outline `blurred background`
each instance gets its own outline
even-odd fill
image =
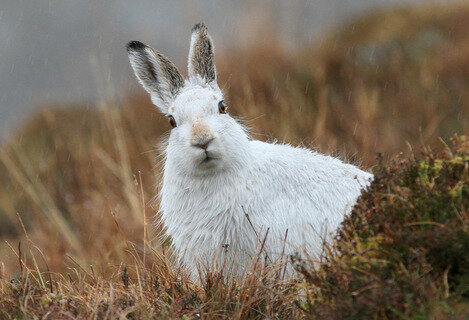
[[[18,126],[33,109],[51,101],[92,104],[98,97],[96,81],[96,66],[94,62],[97,58],[104,73],[102,77],[106,78],[121,91],[134,90],[135,85],[130,76],[124,45],[130,40],[136,39],[155,46],[171,58],[182,68],[185,64],[190,29],[196,22],[203,21],[208,25],[217,45],[217,49],[222,51],[251,45],[253,41],[271,41],[261,33],[273,33],[286,49],[295,50],[313,42],[331,28],[345,23],[357,15],[385,7],[417,3],[430,3],[435,0],[295,0],[286,2],[278,0],[267,1],[211,1],[207,0],[191,1],[184,0],[168,1],[142,0],[135,4],[119,0],[109,1],[77,0],[5,0],[0,7],[0,103],[0,131],[2,135]]]
[[[214,1],[99,1],[5,0],[0,6],[0,168],[0,240],[0,262],[8,273],[18,269],[16,253],[19,241],[35,244],[28,249],[43,256],[38,263],[56,271],[64,270],[66,257],[104,268],[131,259],[124,249],[131,243],[142,250],[144,222],[152,223],[159,205],[151,200],[157,192],[161,166],[157,164],[158,142],[169,126],[134,79],[125,51],[125,44],[131,40],[140,40],[164,53],[185,73],[191,26],[200,21],[206,24],[215,42],[220,85],[226,93],[233,114],[246,120],[256,139],[285,141],[310,146],[371,169],[376,162],[376,153],[381,153],[387,158],[424,147],[437,148],[451,136],[469,132],[469,1],[372,0]],[[163,247],[149,234],[155,248]]]

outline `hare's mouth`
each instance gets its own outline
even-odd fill
[[[218,159],[220,159],[209,152],[205,151],[205,156],[202,161],[202,163],[209,163],[214,161]]]
[[[207,163],[217,159],[218,158],[212,157],[207,155],[203,160],[202,162],[205,163]]]

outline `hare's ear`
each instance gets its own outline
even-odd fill
[[[214,46],[211,38],[207,32],[207,27],[203,24],[199,23],[194,26],[192,30],[190,50],[188,60],[188,70],[189,78],[192,79],[200,77],[207,83],[211,83],[216,82],[216,71],[214,53]]]
[[[152,48],[138,41],[132,41],[127,44],[127,50],[130,62],[136,76],[143,87],[151,96],[153,102],[163,113],[167,113],[169,105],[184,85],[184,81],[175,65],[164,56]]]

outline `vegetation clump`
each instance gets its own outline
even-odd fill
[[[421,156],[406,158],[398,157],[386,166],[381,160],[374,170],[375,179],[370,188],[359,200],[352,213],[343,223],[334,246],[326,255],[324,263],[315,272],[303,266],[300,270],[304,275],[309,289],[307,313],[318,317],[363,319],[368,318],[432,318],[437,316],[460,314],[461,308],[467,317],[469,313],[469,196],[469,142],[466,136],[452,138],[452,148],[447,147],[443,153],[438,155],[431,151],[425,151]]]

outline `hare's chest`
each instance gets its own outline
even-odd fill
[[[252,242],[249,236],[252,232],[243,211],[243,207],[240,200],[220,190],[191,190],[163,190],[161,207],[163,221],[167,234],[172,237],[173,244],[178,251],[190,252],[194,255],[207,258],[212,255],[219,256],[219,252],[247,250]]]

